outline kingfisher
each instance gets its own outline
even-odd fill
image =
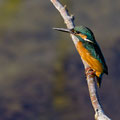
[[[72,34],[79,39],[76,40],[78,41],[74,41],[75,43],[76,48],[78,52],[81,57],[82,61],[83,60],[89,65],[97,79],[97,84],[99,88],[101,85],[102,77],[104,73],[107,74],[108,74],[108,68],[105,61],[104,57],[98,44],[95,39],[95,37],[93,33],[88,27],[82,26],[77,26],[72,29],[58,28],[53,28],[53,29],[64,32]]]

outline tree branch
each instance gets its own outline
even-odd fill
[[[98,98],[97,89],[95,82],[95,76],[91,74],[92,72],[93,71],[90,70],[86,71],[86,72],[87,80],[88,87],[91,101],[95,112],[95,120],[109,120],[111,119],[107,117],[103,111],[102,107],[101,106]],[[74,26],[74,21],[73,17],[74,19],[73,15],[69,15],[68,10],[66,8],[66,4],[65,6],[61,6],[63,5],[58,1],[60,0],[51,0],[51,1],[56,8],[60,13],[62,17],[63,18],[65,23],[67,27],[67,28],[71,29],[74,28],[75,24]],[[76,47],[78,40],[75,36],[71,34],[72,39]],[[85,69],[85,71],[88,67],[89,69],[89,65],[83,60],[82,61],[84,65]]]

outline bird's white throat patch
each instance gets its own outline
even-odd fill
[[[79,40],[75,35],[71,34],[72,39],[75,45],[76,46],[79,41]]]

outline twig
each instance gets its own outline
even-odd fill
[[[88,70],[86,74],[87,78],[87,82],[90,96],[91,100],[95,113],[95,120],[111,120],[111,119],[107,117],[103,111],[103,110],[100,104],[98,97],[97,90],[95,82],[95,76],[94,76],[91,74],[89,74],[93,72],[90,70],[89,71]],[[67,28],[71,29],[74,28],[75,24],[74,26],[74,17],[73,15],[69,15],[67,8],[66,10],[66,5],[64,6],[62,6],[60,2],[58,1],[60,0],[51,0],[51,1],[56,8],[60,13],[62,17],[63,18],[65,23],[67,27]],[[75,45],[76,47],[76,45],[78,41],[78,40],[75,36],[71,34],[72,39]],[[83,59],[82,61],[84,65],[85,69],[89,68],[89,66]]]

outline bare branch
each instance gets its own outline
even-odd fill
[[[107,117],[104,113],[99,101],[97,92],[97,88],[95,82],[95,75],[94,77],[91,73],[93,72],[90,70],[86,72],[87,80],[88,87],[91,100],[95,113],[95,120],[109,120],[111,119]],[[51,1],[56,8],[60,13],[62,17],[63,18],[65,23],[67,27],[67,28],[71,29],[74,28],[75,24],[74,26],[74,17],[73,15],[69,15],[67,8],[66,10],[66,5],[64,6],[62,6],[60,2],[58,1],[60,0],[51,0]],[[76,47],[78,40],[75,36],[71,34],[72,39]],[[85,69],[89,68],[89,66],[83,59],[82,61],[84,65]]]

